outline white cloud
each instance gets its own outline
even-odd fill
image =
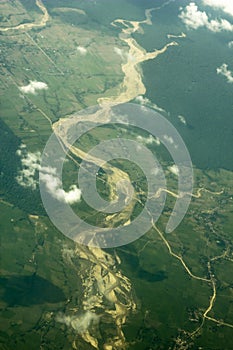
[[[211,31],[215,32],[228,31],[233,31],[233,25],[228,21],[224,19],[214,19],[210,20],[209,17],[205,11],[201,11],[199,10],[197,5],[193,2],[192,2],[184,8],[181,12],[179,16],[183,22],[187,27],[188,28],[193,29],[197,29],[203,27],[205,27]]]
[[[62,183],[60,179],[55,175],[56,173],[56,169],[54,168],[45,167],[40,169],[40,180],[44,183],[47,190],[52,196],[54,198],[61,202],[67,203],[69,204],[73,204],[80,201],[81,197],[81,190],[77,188],[76,184],[71,186],[68,192],[65,191],[62,187]]]
[[[141,96],[143,95],[138,95],[135,99],[135,101],[139,103],[143,106],[145,105],[150,107],[158,111],[163,112],[167,112],[162,108],[158,106],[159,105],[152,103],[148,98]]]
[[[135,60],[134,56],[133,56],[125,51],[117,47],[114,47],[114,52],[121,57],[122,60],[124,60],[124,59],[132,61]]]
[[[226,77],[228,83],[233,83],[233,73],[229,70],[228,69],[228,65],[225,63],[224,63],[219,67],[217,69],[217,74],[224,75],[222,76]]]
[[[187,123],[185,117],[181,115],[178,115],[178,118],[182,124],[187,125]]]
[[[138,95],[135,99],[136,101],[143,105],[144,104],[149,104],[150,102],[151,101],[147,98],[142,96],[143,95]]]
[[[66,324],[67,327],[71,327],[80,334],[81,334],[87,331],[90,326],[94,323],[94,324],[98,322],[99,318],[96,314],[90,311],[86,311],[84,314],[77,316],[67,316],[63,314],[58,314],[55,321]]]
[[[164,135],[163,137],[165,141],[169,142],[170,144],[174,144],[174,141],[172,137],[167,135]]]
[[[228,47],[231,48],[233,47],[233,41],[229,41],[231,42],[228,42]]]
[[[122,58],[120,59],[124,59],[124,55],[123,50],[117,47],[114,47],[114,52]]]
[[[208,23],[207,28],[208,29],[214,32],[229,31],[233,31],[233,25],[228,21],[224,19],[219,19],[221,20],[213,20],[209,21],[209,25]]]
[[[169,143],[174,146],[175,149],[179,148],[178,147],[177,143],[176,145],[173,138],[172,137],[165,134],[164,136],[163,134],[163,139],[168,143]]]
[[[173,165],[169,167],[168,166],[168,170],[172,173],[177,176],[179,175],[179,170],[178,166],[174,164],[175,165]]]
[[[186,6],[184,10],[183,9],[179,16],[187,27],[189,28],[196,29],[200,27],[206,26],[206,25],[208,22],[208,17],[206,13],[207,12],[203,12],[199,11],[197,6],[195,3],[191,2],[190,4]]]
[[[157,143],[155,144],[160,145],[160,141],[159,139],[154,137],[151,135],[150,135],[147,137],[143,137],[139,135],[138,137],[137,135],[137,140],[140,142],[147,144],[150,144]]]
[[[30,81],[28,85],[20,87],[19,88],[20,91],[26,94],[28,93],[35,94],[37,90],[46,90],[48,89],[48,85],[46,83],[37,81]]]
[[[82,55],[86,55],[87,53],[87,49],[86,48],[82,46],[78,46],[77,49],[78,52]]]
[[[35,179],[36,172],[39,171],[40,167],[40,163],[41,153],[39,152],[34,153],[28,152],[27,153],[26,147],[25,145],[21,145],[19,149],[17,150],[16,154],[21,157],[21,162],[22,168],[18,173],[16,180],[17,181],[19,185],[30,188],[34,190],[35,190],[38,183],[38,180]]]
[[[232,0],[202,0],[202,3],[207,6],[210,6],[216,9],[220,9],[224,11],[224,12],[233,16],[233,4]]]
[[[64,191],[61,180],[56,176],[56,168],[48,167],[41,167],[40,163],[41,159],[41,152],[32,153],[27,151],[25,145],[21,145],[16,154],[21,157],[21,161],[22,169],[18,173],[16,180],[20,186],[31,188],[31,189],[35,190],[38,184],[38,178],[37,174],[40,170],[40,180],[45,183],[46,188],[51,195],[56,199],[64,203],[73,204],[80,201],[81,195],[81,190],[75,185],[70,186],[69,192]]]

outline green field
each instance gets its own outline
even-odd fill
[[[195,180],[192,201],[185,218],[173,233],[163,233],[176,199],[168,193],[164,210],[155,227],[134,243],[114,249],[106,249],[105,260],[97,259],[92,251],[70,240],[57,230],[47,216],[43,207],[38,186],[38,167],[34,173],[35,189],[20,185],[16,179],[22,168],[22,159],[16,154],[23,143],[30,154],[42,152],[52,131],[52,124],[98,102],[99,97],[118,96],[123,78],[121,57],[115,53],[114,47],[127,50],[118,36],[119,30],[110,26],[110,22],[116,18],[144,19],[144,12],[131,1],[119,3],[102,1],[97,5],[96,14],[90,3],[83,1],[55,1],[43,1],[49,12],[50,18],[46,26],[37,29],[1,32],[0,143],[0,208],[1,212],[0,229],[1,234],[0,323],[0,350],[65,350],[72,349],[87,350],[96,348],[85,338],[87,330],[81,332],[76,324],[69,321],[61,323],[58,319],[60,314],[78,317],[93,303],[91,310],[99,317],[97,322],[90,322],[88,331],[98,341],[99,349],[109,350],[104,344],[120,338],[114,315],[116,307],[101,290],[93,272],[99,271],[100,281],[117,275],[121,284],[116,294],[122,304],[134,300],[137,309],[130,308],[121,327],[125,337],[125,343],[111,348],[136,350],[157,349],[192,349],[231,350],[233,333],[232,278],[233,246],[233,172],[221,169],[215,170],[194,169]],[[11,2],[2,1],[1,28],[40,21],[42,13],[32,0]],[[96,128],[91,132],[82,136],[76,146],[86,152],[101,141],[119,137],[137,140],[140,130],[120,124]],[[110,165],[128,173],[132,182],[137,196],[142,202],[147,192],[145,177],[137,165],[116,158]],[[172,161],[164,147],[153,144],[146,145],[155,154],[165,170],[168,190],[177,193],[177,178],[167,170]],[[106,221],[106,215],[100,215],[82,200],[71,207],[76,214],[97,226]],[[80,158],[74,157],[75,162],[68,159],[64,166],[64,188],[68,190],[70,185],[77,182],[77,171]],[[109,199],[110,189],[105,171],[101,168],[97,177],[97,189],[103,198]],[[34,94],[23,93],[20,89],[31,81],[44,82],[49,87]],[[142,211],[142,205],[137,204],[131,214],[131,219]],[[130,281],[131,289],[127,290],[123,276]],[[122,222],[120,216],[111,222],[113,226]],[[216,289],[212,307],[207,311]],[[143,132],[139,135],[145,138],[150,136]],[[125,286],[126,294],[120,293]],[[112,7],[111,14],[106,6]]]

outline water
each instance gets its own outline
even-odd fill
[[[136,38],[142,46],[149,50],[160,48],[168,41],[176,40],[180,45],[169,48],[167,52],[154,60],[143,63],[144,82],[147,89],[147,97],[152,101],[170,113],[170,120],[178,130],[184,139],[189,150],[194,164],[201,169],[212,168],[222,168],[233,170],[232,154],[233,142],[233,108],[232,96],[233,92],[233,84],[227,83],[226,78],[221,75],[217,75],[216,69],[224,63],[229,64],[229,69],[233,69],[232,57],[233,49],[228,48],[227,43],[232,39],[232,35],[228,33],[213,33],[204,29],[187,31],[178,16],[180,4],[173,3],[158,12],[154,12],[152,26],[144,26],[144,35],[137,34]],[[187,38],[179,39],[167,39],[166,33],[179,34],[183,31],[187,34]],[[186,126],[179,121],[178,115],[184,116],[187,122]]]

